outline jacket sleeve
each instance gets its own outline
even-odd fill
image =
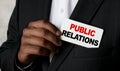
[[[14,63],[15,65],[14,61],[15,63],[15,59],[17,52],[18,48],[19,50],[20,38],[19,31],[18,16],[18,9],[19,5],[18,7],[18,1],[16,1],[16,5],[12,15],[10,19],[7,33],[7,39],[2,45],[0,48],[0,67],[2,71],[15,71],[14,68],[15,70],[14,65],[15,67]]]

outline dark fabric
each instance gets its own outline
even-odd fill
[[[119,71],[120,69],[120,58],[119,60],[120,52],[120,4],[120,0],[79,0],[79,1],[70,18],[71,19],[98,27],[104,29],[104,33],[101,42],[100,47],[98,48],[93,49],[92,47],[91,49],[85,48],[80,46],[65,42],[63,42],[63,44],[60,50],[60,53],[55,55],[53,59],[53,60],[48,67],[47,66],[44,59],[47,59],[45,58],[39,58],[35,63],[33,67],[33,71],[43,71],[41,70],[45,67],[49,68],[46,70],[49,71]],[[11,18],[8,29],[8,38],[6,42],[4,43],[3,44],[0,49],[0,66],[2,69],[2,71],[14,71],[15,67],[14,62],[17,54],[18,48],[19,50],[20,41],[23,29],[26,27],[27,27],[28,23],[32,21],[43,19],[49,20],[49,16],[51,7],[51,0],[17,0],[16,8],[15,9]]]

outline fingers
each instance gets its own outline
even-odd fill
[[[39,56],[49,56],[50,52],[50,51],[42,47],[34,46],[31,45],[31,46],[26,45],[25,49],[22,51],[26,54],[29,54]]]
[[[22,34],[26,37],[32,37],[30,38],[34,37],[38,38],[36,39],[43,38],[53,43],[54,45],[59,46],[62,44],[59,37],[55,37],[57,36],[55,35],[48,30],[41,28],[39,29],[26,29],[24,30],[24,34]],[[32,33],[31,34],[31,32],[32,32]]]
[[[38,20],[40,21],[32,22],[27,26],[30,27],[39,28],[43,28],[48,30],[54,34],[58,36],[62,35],[61,34],[61,32],[53,25],[49,22],[44,20]]]
[[[23,37],[24,41],[23,39],[23,42],[22,42],[24,46],[31,46],[42,47],[49,50],[50,52],[54,52],[55,50],[55,45],[48,41],[43,38],[32,37],[30,38]]]

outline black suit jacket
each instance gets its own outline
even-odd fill
[[[47,71],[111,71],[120,71],[119,67],[120,67],[119,61],[120,47],[120,0],[79,0],[79,1],[72,14],[70,17],[70,19],[71,19],[98,27],[104,29],[104,32],[102,40],[99,48],[90,48],[92,49],[82,47],[80,46],[65,42],[63,42],[60,53],[55,55],[53,59],[53,60],[49,66]],[[23,29],[27,26],[30,21],[33,21],[42,19],[49,20],[50,11],[51,7],[51,0],[17,0],[16,6],[11,18],[8,29],[8,34],[7,32],[8,37],[6,42],[1,46],[0,53],[0,67],[1,67],[3,71],[15,71],[15,61],[17,53],[18,50],[20,45],[20,41]],[[45,61],[41,59],[37,59],[39,60],[33,65],[35,66],[34,71],[41,70],[41,64]],[[115,69],[119,69],[117,70]]]

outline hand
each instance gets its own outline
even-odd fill
[[[37,21],[29,23],[28,27],[23,30],[23,34],[21,40],[21,44],[18,54],[18,59],[21,63],[26,64],[28,64],[34,61],[37,57],[42,56],[48,56],[51,54],[49,53],[54,53],[56,50],[56,46],[61,46],[62,43],[61,42],[60,37],[61,33],[55,26],[48,22],[44,20],[41,20]]]

